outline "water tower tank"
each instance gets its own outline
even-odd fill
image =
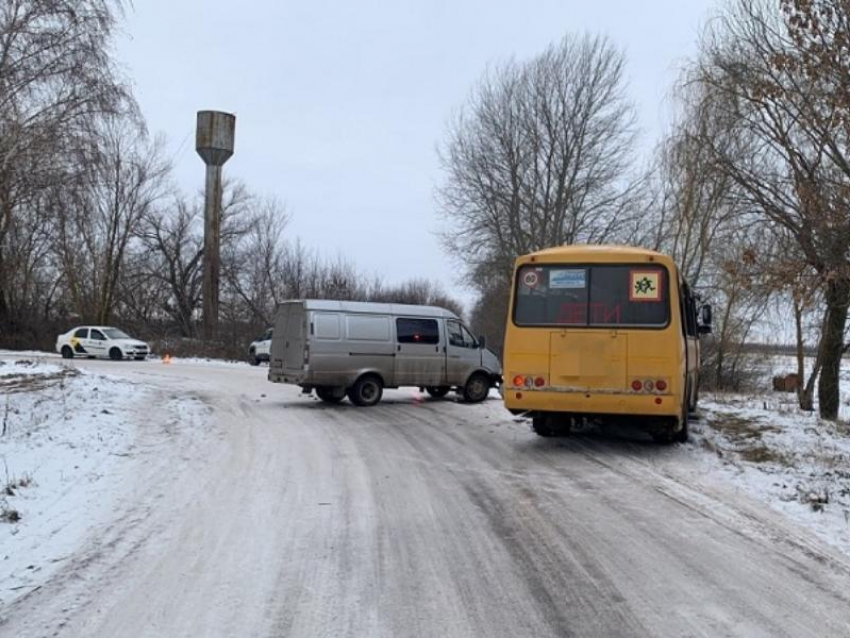
[[[210,166],[221,166],[232,156],[234,149],[235,125],[235,115],[217,111],[199,111],[197,115],[196,150],[206,164]]]

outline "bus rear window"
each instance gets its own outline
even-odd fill
[[[635,265],[568,265],[524,266],[517,272],[514,314],[514,324],[521,326],[581,326],[585,327],[630,326],[663,327],[669,322],[668,274],[663,266],[639,264]]]

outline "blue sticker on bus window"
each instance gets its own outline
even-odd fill
[[[554,269],[549,271],[549,289],[582,289],[586,287],[586,269]]]

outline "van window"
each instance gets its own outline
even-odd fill
[[[335,314],[318,314],[314,316],[314,323],[315,335],[317,339],[337,340],[340,339],[340,334],[339,315]]]
[[[399,343],[439,344],[439,331],[437,321],[432,319],[421,319],[399,318],[396,320],[397,328],[397,338]]]
[[[390,331],[389,318],[385,316],[359,316],[355,315],[346,317],[348,339],[352,340],[367,341],[375,341],[390,342]]]
[[[470,348],[477,348],[477,343],[474,337],[469,332],[459,321],[449,320],[447,323],[448,338],[450,345],[459,347]]]
[[[74,337],[76,338],[83,339],[87,339],[88,337],[88,329],[83,328],[76,331],[75,330]]]

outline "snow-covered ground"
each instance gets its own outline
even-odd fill
[[[83,370],[53,357],[45,358],[39,353],[15,353],[15,358],[0,358],[0,520],[0,604],[36,589],[97,530],[98,525],[112,513],[133,478],[136,456],[145,451],[140,448],[139,427],[147,421],[156,396],[150,389],[123,379]],[[177,419],[190,424],[202,414],[200,403],[172,401],[170,405],[156,406],[163,419]]]
[[[845,425],[820,422],[815,416],[795,413],[786,406],[778,408],[775,399],[736,396],[718,396],[701,402],[702,424],[694,424],[694,450],[706,472],[713,472],[742,491],[776,509],[850,555],[850,433]]]
[[[0,361],[0,558],[0,603],[37,587],[115,505],[131,472],[139,438],[138,428],[155,398],[150,388],[117,377],[89,372],[46,352],[5,353]],[[816,415],[798,410],[794,395],[766,391],[758,394],[703,394],[700,405],[701,418],[692,423],[693,441],[687,448],[706,473],[763,502],[850,555],[850,427],[820,421]],[[240,370],[251,367],[246,363],[172,357],[171,365],[202,366]],[[200,417],[200,404],[172,399],[167,411],[185,421]],[[789,358],[776,358],[766,367],[764,388],[772,371],[794,369]],[[844,377],[843,410],[850,411],[850,369]]]
[[[21,520],[0,524],[0,635],[32,636],[432,635],[656,635],[801,636],[846,635],[850,614],[845,603],[850,560],[818,539],[848,551],[842,496],[829,486],[829,503],[798,496],[841,481],[827,471],[847,465],[843,433],[796,411],[791,395],[705,395],[690,445],[659,446],[633,433],[540,440],[495,399],[478,405],[428,398],[409,388],[388,391],[381,406],[362,410],[347,403],[330,407],[290,386],[267,383],[265,371],[241,363],[66,361],[54,356],[19,364],[21,356],[0,352],[0,417],[8,409],[7,430],[0,441],[14,495],[5,496],[4,507],[18,512]]]
[[[799,410],[795,393],[772,392],[770,378],[775,374],[784,374],[797,369],[792,357],[774,357],[763,362],[762,392],[747,394],[722,393],[702,395],[700,402],[701,419],[692,424],[693,441],[692,452],[698,457],[703,469],[732,484],[738,490],[769,505],[800,525],[813,531],[820,538],[850,555],[850,429],[846,422],[833,423],[821,421],[815,413]],[[850,416],[850,367],[842,373],[842,420]]]

